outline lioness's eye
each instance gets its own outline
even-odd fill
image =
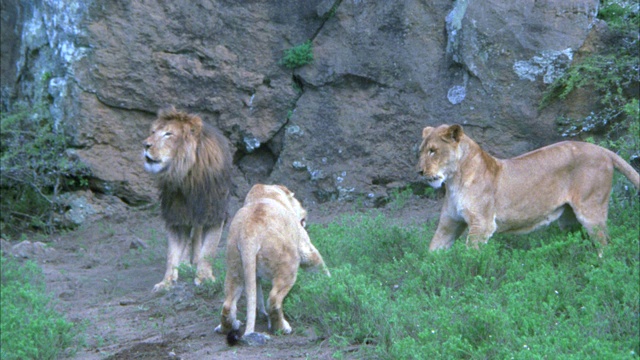
[[[167,137],[174,135],[170,132],[165,132],[163,136],[166,137]]]
[[[432,155],[436,153],[438,151],[434,148],[430,148],[432,149],[429,149],[429,154]]]

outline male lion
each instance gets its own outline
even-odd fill
[[[282,301],[295,283],[299,266],[321,268],[327,276],[331,276],[320,254],[311,242],[304,227],[306,212],[290,190],[284,186],[255,184],[246,196],[243,206],[235,215],[230,225],[226,252],[227,270],[225,281],[225,299],[221,314],[221,323],[214,331],[224,334],[238,330],[241,324],[236,318],[237,302],[245,289],[247,298],[247,323],[243,337],[254,336],[265,337],[255,332],[256,305],[262,313],[268,316],[270,330],[289,334],[292,329],[283,316]],[[268,300],[268,314],[265,310],[260,279],[271,280],[272,286]]]
[[[636,187],[640,188],[640,175],[618,155],[606,149],[589,143],[566,141],[547,146],[514,158],[504,160],[492,157],[463,132],[460,125],[442,125],[436,128],[428,127],[423,129],[419,163],[421,172],[435,189],[446,183],[446,192],[438,226],[430,245],[430,251],[450,247],[468,226],[467,246],[478,248],[479,242],[486,243],[495,232],[526,233],[559,219],[561,228],[579,223],[585,227],[590,236],[596,238],[602,246],[598,253],[602,257],[602,249],[607,243],[606,221],[614,167],[626,176]]]
[[[160,194],[162,216],[168,231],[168,246],[166,271],[163,280],[154,286],[154,291],[169,289],[178,278],[178,266],[181,261],[189,261],[196,266],[197,271],[195,280],[196,286],[208,279],[214,281],[210,262],[215,256],[226,216],[230,189],[231,156],[226,139],[215,129],[201,120],[198,116],[179,111],[173,108],[161,110],[151,127],[151,135],[143,142],[144,148],[145,170],[154,175]]]

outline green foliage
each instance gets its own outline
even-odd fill
[[[285,51],[280,63],[286,67],[292,69],[298,68],[310,63],[313,61],[313,53],[312,44],[310,40],[309,40],[301,44]]]
[[[1,255],[0,259],[2,272],[0,286],[1,311],[0,322],[0,359],[57,359],[66,351],[75,351],[75,339],[80,330],[77,326],[67,320],[52,308],[50,296],[45,293],[46,289],[41,271],[35,263],[29,261],[22,265]]]
[[[640,119],[638,115],[638,97],[637,88],[640,81],[638,50],[638,30],[639,22],[637,2],[621,0],[602,0],[598,18],[607,22],[610,30],[607,50],[591,55],[572,65],[565,74],[550,85],[542,98],[541,108],[557,100],[564,100],[576,89],[587,88],[595,91],[598,96],[594,101],[599,105],[599,109],[582,119],[562,118],[558,119],[558,124],[563,136],[571,137],[589,134],[603,134],[608,146],[613,146],[612,150],[616,151],[626,158],[640,155],[640,141],[638,130]]]
[[[45,105],[41,105],[32,108],[18,107],[13,113],[1,113],[0,118],[0,186],[2,193],[0,203],[0,220],[2,233],[10,232],[18,233],[28,227],[49,230],[53,227],[52,216],[56,205],[55,198],[61,190],[88,186],[88,169],[71,160],[66,152],[68,142],[61,128],[56,127]]]
[[[610,228],[611,240],[601,259],[597,254],[598,247],[581,232],[565,233],[554,227],[524,236],[496,236],[478,251],[467,249],[460,239],[451,250],[428,253],[428,243],[433,233],[433,226],[417,227],[394,226],[386,217],[368,214],[347,216],[332,224],[309,226],[310,237],[323,256],[332,273],[331,279],[320,273],[301,272],[283,308],[294,324],[301,322],[313,323],[320,334],[342,349],[355,344],[366,358],[418,359],[588,358],[636,358],[640,352],[638,314],[640,310],[639,205],[637,201],[631,204],[613,201]]]

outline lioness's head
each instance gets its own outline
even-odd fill
[[[282,185],[273,185],[255,184],[251,189],[247,195],[244,202],[245,205],[254,202],[267,198],[277,201],[294,213],[296,217],[300,222],[300,223],[304,228],[306,225],[306,221],[307,213],[298,200],[294,196],[295,194],[286,187]]]
[[[424,127],[422,134],[423,139],[419,149],[419,169],[421,174],[425,176],[430,185],[435,188],[441,187],[456,169],[456,164],[459,152],[458,147],[461,139],[464,134],[461,125],[442,125],[436,128],[430,127]]]
[[[180,168],[177,172],[186,174],[188,170],[196,162],[196,149],[202,131],[203,123],[201,119],[197,116],[178,111],[174,108],[159,111],[158,117],[151,126],[151,135],[143,141],[144,150],[145,170],[154,174],[165,172],[173,167]]]

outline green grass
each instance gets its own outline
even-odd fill
[[[73,352],[77,343],[76,337],[80,330],[77,326],[67,320],[51,307],[51,298],[46,292],[43,275],[39,267],[34,262],[28,262],[21,264],[12,259],[0,256],[1,266],[0,303],[1,312],[0,323],[0,358],[4,360],[15,359],[56,359],[67,351]]]
[[[480,251],[468,250],[460,239],[451,250],[429,254],[428,245],[435,228],[434,224],[410,227],[395,226],[384,216],[371,214],[346,216],[332,224],[309,226],[310,237],[331,269],[331,279],[316,273],[300,273],[297,284],[286,299],[284,309],[294,325],[302,322],[314,324],[321,335],[344,350],[347,345],[360,345],[360,355],[367,358],[420,359],[534,359],[551,358],[574,359],[637,358],[640,353],[639,327],[640,299],[639,220],[640,208],[636,199],[624,203],[614,203],[611,208],[610,227],[611,240],[602,259],[598,258],[596,246],[580,232],[565,233],[554,227],[524,236],[496,235]],[[336,352],[338,358],[346,354]]]

